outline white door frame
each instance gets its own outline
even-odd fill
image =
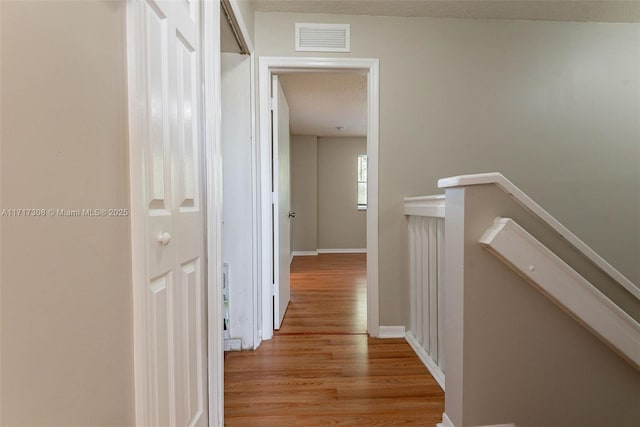
[[[223,216],[222,137],[222,106],[221,87],[220,0],[202,0],[203,5],[201,25],[203,29],[202,52],[204,112],[204,125],[206,176],[206,239],[208,259],[207,263],[208,321],[208,359],[209,425],[219,427],[224,426],[224,346],[222,292],[222,220]],[[234,15],[250,52],[251,62],[251,85],[254,80],[254,46],[239,8],[238,0],[230,0],[231,11]],[[252,140],[255,141],[255,118],[252,86],[252,114],[251,118]]]
[[[224,344],[222,296],[222,194],[221,89],[220,5],[218,0],[203,0],[202,5],[202,66],[204,109],[204,143],[206,178],[205,190],[206,206],[206,217],[205,222],[207,258],[207,318],[209,421],[211,427],[224,425],[224,375],[223,354]]]
[[[368,184],[367,228],[367,332],[374,337],[379,336],[379,308],[378,285],[379,281],[378,260],[378,158],[379,136],[379,59],[338,58],[272,57],[259,57],[259,97],[260,131],[259,151],[260,185],[260,203],[257,214],[260,219],[260,233],[261,273],[258,284],[258,293],[262,306],[262,319],[258,321],[258,335],[263,339],[271,339],[273,335],[273,308],[272,299],[273,273],[272,254],[273,242],[272,229],[271,154],[270,91],[272,74],[279,73],[348,71],[366,73],[368,77],[368,122],[367,126]]]

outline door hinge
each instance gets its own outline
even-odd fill
[[[273,192],[271,194],[271,202],[272,204],[276,204],[276,194],[277,193]]]
[[[276,294],[276,285],[274,282],[272,285],[272,296],[275,296]]]
[[[269,101],[269,110],[272,111],[274,110],[274,106],[275,104],[274,98],[270,98]]]

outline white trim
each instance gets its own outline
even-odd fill
[[[436,425],[438,427],[455,427],[455,426],[446,413],[443,413],[443,422]],[[477,427],[516,427],[514,423],[510,423],[508,424],[492,424],[480,426],[474,426]]]
[[[367,248],[332,248],[328,249],[317,249],[317,253],[320,254],[330,254],[351,253],[367,253]]]
[[[224,345],[222,300],[222,188],[221,108],[220,19],[220,9],[219,2],[215,0],[204,0],[202,4],[201,23],[203,27],[202,54],[204,109],[204,127],[206,174],[206,221],[207,269],[208,358],[209,425],[220,427],[224,425],[224,382],[223,353]]]
[[[443,419],[441,424],[437,424],[438,427],[455,427],[455,426],[446,413],[443,413]]]
[[[405,338],[405,326],[379,326],[379,331],[378,338],[386,339],[395,338]]]
[[[294,256],[293,252],[290,253],[290,257],[289,264],[291,265],[292,262],[294,258]]]
[[[499,173],[495,172],[491,173],[457,176],[440,179],[438,182],[438,188],[448,188],[475,185],[492,184],[496,185],[505,192],[511,195],[518,203],[538,217],[547,224],[588,258],[596,265],[639,300],[640,300],[640,288],[632,282],[599,255],[557,220],[510,181]]]
[[[2,420],[2,372],[0,368],[0,421]],[[1,300],[2,289],[1,276],[2,278],[1,269],[1,261],[0,263],[0,319],[2,318],[1,313],[1,305],[2,307]],[[2,366],[2,338],[1,327],[0,330],[0,367]],[[1,231],[2,227],[0,225],[0,261],[2,258],[1,254],[2,240],[2,235]],[[2,187],[0,182],[0,203],[2,199],[2,193],[1,189]],[[2,120],[0,115],[0,129],[2,126]],[[1,17],[2,13],[0,7],[0,23],[1,21]],[[2,69],[1,64],[1,57],[0,60],[0,70]],[[2,176],[0,167],[0,177]]]
[[[271,174],[271,145],[270,141],[271,131],[270,119],[271,109],[271,73],[268,68],[263,65],[263,60],[259,57],[258,83],[260,128],[259,155],[260,185],[259,189],[260,197],[260,204],[258,208],[258,216],[260,220],[260,249],[261,254],[259,268],[262,273],[258,280],[257,285],[261,298],[262,315],[260,320],[261,340],[271,339],[273,335],[273,310],[272,301],[273,291],[272,238],[272,199]]]
[[[437,382],[443,391],[445,391],[445,375],[444,373],[433,360],[426,352],[410,331],[406,331],[405,339],[414,351],[418,357]]]
[[[256,96],[256,58],[254,53],[250,53],[250,68],[251,126],[251,145],[252,155],[251,164],[253,203],[252,208],[253,216],[252,220],[253,270],[253,297],[252,302],[255,315],[254,323],[253,346],[253,350],[257,349],[261,342],[262,338],[261,324],[260,317],[262,309],[261,300],[262,295],[260,287],[256,285],[260,279],[260,265],[259,258],[261,253],[260,242],[260,223],[261,219],[259,214],[260,200],[260,190],[261,177],[259,171],[259,151],[260,147],[257,139]]]
[[[436,424],[436,427],[456,427],[453,423],[449,417],[446,413],[446,412],[442,414],[442,423]],[[477,427],[516,427],[516,425],[512,423],[508,424],[488,424],[481,426],[474,426]]]
[[[241,351],[242,348],[241,343],[241,339],[235,338],[224,339],[224,351]]]
[[[445,194],[426,196],[414,197],[404,197],[404,207],[405,215],[422,216],[430,217],[445,218]]]
[[[316,256],[318,255],[318,251],[292,251],[293,256]]]
[[[145,283],[146,270],[143,211],[142,203],[144,199],[141,186],[133,184],[142,182],[142,169],[131,165],[141,165],[143,155],[141,145],[136,143],[140,140],[140,135],[142,126],[137,103],[134,99],[140,96],[140,89],[137,84],[139,68],[136,58],[140,58],[137,50],[138,42],[135,38],[137,33],[138,23],[135,18],[139,15],[136,10],[137,4],[133,2],[127,2],[126,9],[127,67],[128,92],[129,148],[129,172],[130,206],[131,212],[130,221],[131,243],[131,262],[133,305],[133,342],[135,409],[136,426],[148,425],[150,421],[145,398],[148,394],[146,376],[146,336],[146,300],[143,287],[135,284]]]
[[[367,145],[368,190],[367,203],[367,311],[367,330],[370,335],[376,337],[379,333],[379,302],[378,229],[379,212],[378,205],[378,195],[379,175],[378,171],[379,161],[379,60],[365,60],[369,63],[368,86],[368,112]]]
[[[480,240],[480,244],[500,259],[593,333],[637,368],[640,369],[640,323],[631,317],[582,276],[510,218],[496,218],[492,226],[488,228]]]
[[[257,212],[261,219],[260,226],[261,246],[261,261],[260,270],[262,274],[258,285],[260,290],[271,289],[272,265],[271,197],[270,178],[271,174],[270,129],[270,111],[269,104],[272,73],[279,72],[333,71],[351,71],[368,73],[368,125],[367,134],[368,180],[367,255],[367,332],[374,337],[378,336],[379,329],[378,212],[379,93],[379,59],[334,58],[276,57],[260,57],[259,62],[259,72],[260,156],[260,205]],[[262,292],[262,339],[270,339],[273,335],[273,306],[269,292]]]

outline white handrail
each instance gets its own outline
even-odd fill
[[[640,369],[640,324],[625,312],[599,290],[512,219],[498,217],[479,240],[480,244],[508,265],[581,323],[638,369]]]
[[[404,197],[404,207],[405,215],[423,216],[441,218],[445,218],[445,194],[439,195],[412,197]]]
[[[445,188],[489,184],[494,184],[499,188],[509,194],[522,206],[527,209],[542,220],[583,254],[595,265],[617,282],[637,299],[640,300],[640,288],[627,278],[551,215],[515,185],[500,173],[489,173],[457,176],[440,179],[438,182],[438,188]]]

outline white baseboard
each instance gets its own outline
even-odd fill
[[[224,351],[241,351],[241,339],[225,339],[224,342]]]
[[[415,338],[411,332],[407,332],[405,338],[408,343],[412,348],[418,357],[429,371],[436,381],[439,384],[443,391],[445,391],[445,376],[441,369],[437,365],[420,344]],[[446,427],[447,425],[443,423],[443,427]]]
[[[455,426],[446,413],[443,413],[443,418],[442,423],[440,423],[436,424],[436,427],[455,427]],[[477,427],[515,427],[517,426],[513,423],[508,423],[510,424],[492,424],[480,426],[474,426]]]
[[[295,256],[316,256],[318,255],[318,251],[292,251],[292,255]]]
[[[379,326],[378,338],[405,338],[405,326]]]
[[[455,427],[451,420],[449,418],[446,413],[443,413],[443,418],[442,423],[438,424],[437,423],[437,427]]]
[[[455,427],[455,426],[446,413],[443,413],[443,418],[442,423],[436,424],[436,427]],[[517,426],[513,423],[508,423],[510,424],[492,424],[480,426],[475,426],[478,427],[515,427]]]
[[[440,423],[436,424],[436,427],[455,427],[455,426],[446,413],[443,413],[443,418],[442,423]],[[513,423],[508,423],[510,424],[492,424],[480,426],[475,426],[478,427],[515,427],[517,426]]]
[[[367,249],[365,248],[337,248],[333,249],[317,249],[317,253],[321,254],[324,253],[367,253]]]

